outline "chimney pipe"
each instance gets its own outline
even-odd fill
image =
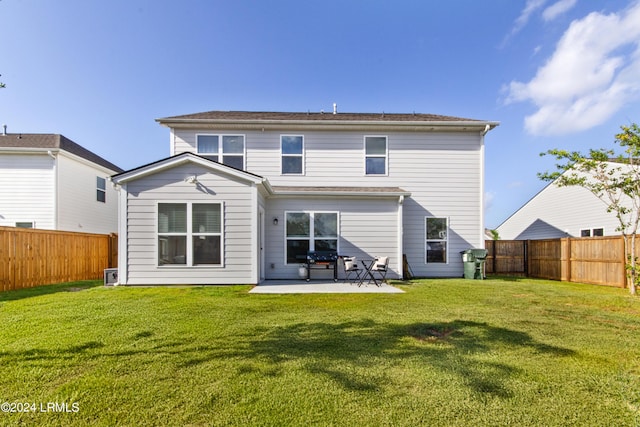
[[[333,113],[334,115],[337,114],[337,103],[334,102],[333,105]]]
[[[6,136],[7,134],[7,126],[5,123],[3,126],[3,136]]]

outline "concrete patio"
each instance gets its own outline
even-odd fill
[[[364,284],[361,286],[340,281],[338,282],[319,280],[312,280],[308,282],[303,280],[267,280],[254,287],[249,293],[260,294],[286,294],[319,293],[404,293],[404,291],[385,283],[380,286],[373,284]]]

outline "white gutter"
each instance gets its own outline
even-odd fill
[[[199,128],[203,129],[254,130],[260,131],[289,129],[294,130],[302,129],[315,130],[369,130],[424,131],[469,131],[486,129],[485,132],[499,125],[499,122],[476,121],[371,121],[355,120],[351,121],[339,120],[222,120],[200,119],[174,119],[170,120],[157,120],[161,125],[171,128]]]
[[[51,150],[47,150],[46,154],[53,159],[52,173],[54,178],[53,183],[54,187],[53,192],[53,205],[53,219],[54,229],[58,230],[59,228],[58,220],[59,216],[58,208],[59,204],[59,194],[58,190],[59,186],[58,165],[58,160],[56,155]]]
[[[403,210],[404,196],[400,196],[398,200],[398,207],[397,230],[397,261],[398,259],[397,269],[400,279],[403,279],[403,266],[404,268],[403,259],[404,248],[403,241],[403,229],[404,231],[403,222]]]

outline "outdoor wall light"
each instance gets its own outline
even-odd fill
[[[197,176],[194,175],[194,176],[189,177],[185,179],[185,183],[186,182],[190,184],[194,184],[196,185],[200,182],[197,180]]]
[[[278,218],[276,217],[274,217],[273,221],[273,225],[276,226],[278,225]]]

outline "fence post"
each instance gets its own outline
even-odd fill
[[[525,277],[529,277],[530,266],[529,264],[530,260],[529,253],[529,240],[525,240],[523,244],[523,261],[524,275]]]
[[[560,264],[561,281],[571,281],[571,238],[560,238]]]
[[[626,270],[627,262],[627,254],[626,250],[627,250],[624,238],[624,236],[620,234],[620,238],[622,246],[622,278],[621,285],[622,283],[622,288],[627,288],[628,283],[627,282],[627,274]]]

